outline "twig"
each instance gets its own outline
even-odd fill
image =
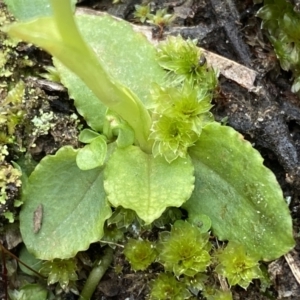
[[[295,278],[299,285],[300,285],[300,267],[299,260],[298,258],[296,262],[296,259],[293,257],[297,257],[297,252],[294,250],[293,250],[288,253],[284,255],[285,259],[289,266]]]

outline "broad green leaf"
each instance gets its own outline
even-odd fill
[[[233,129],[213,122],[204,128],[199,140],[194,147],[190,148],[190,153],[195,169],[195,189],[191,197],[183,206],[188,212],[191,217],[201,214],[205,214],[211,218],[213,233],[221,240],[235,241],[246,246],[247,251],[266,261],[275,259],[289,251],[294,245],[292,230],[292,220],[281,190],[272,172],[263,165],[263,160],[259,153]]]
[[[4,0],[4,2],[7,6],[11,14],[13,14],[15,18],[21,21],[24,21],[43,16],[51,16],[53,13],[49,0]],[[72,9],[76,10],[75,9],[76,0],[72,0]]]
[[[79,29],[85,40],[93,49],[106,71],[110,73],[115,79],[131,89],[141,100],[147,107],[151,104],[150,86],[153,82],[162,83],[165,73],[158,64],[155,57],[155,49],[142,34],[135,33],[129,23],[120,20],[116,20],[109,16],[78,15],[76,19]],[[82,81],[55,59],[54,62],[60,74],[63,83],[68,89],[70,96],[75,100],[75,104],[79,112],[93,129],[101,132],[106,108]],[[114,96],[112,91],[112,99]]]
[[[82,170],[89,170],[102,166],[106,157],[107,151],[107,146],[106,139],[103,138],[103,136],[98,136],[98,137],[92,140],[90,144],[84,146],[83,148],[79,149],[76,159],[77,166]]]
[[[103,187],[103,168],[98,168],[87,171],[81,171],[76,164],[76,159],[77,151],[69,147],[63,147],[53,156],[48,156],[44,158],[32,173],[30,177],[24,193],[24,203],[20,215],[20,228],[23,240],[29,252],[33,254],[36,258],[47,260],[58,258],[64,259],[72,257],[79,251],[86,250],[90,244],[99,240],[103,235],[103,225],[106,219],[110,217],[111,210],[106,200],[106,196]],[[42,204],[42,217],[33,217]],[[34,222],[36,218],[40,219],[40,229],[35,228]]]
[[[145,153],[135,146],[130,146],[124,149],[120,148],[115,151],[108,162],[105,171],[105,177],[104,186],[110,203],[116,207],[120,206],[134,210],[140,218],[148,224],[160,217],[166,208],[170,206],[180,207],[190,196],[194,187],[194,183],[193,166],[190,159],[179,158],[170,164],[162,157],[154,157]]]

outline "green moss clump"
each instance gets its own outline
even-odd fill
[[[246,290],[249,285],[253,279],[262,277],[262,273],[259,267],[258,261],[254,258],[248,255],[247,254],[243,246],[232,242],[229,242],[226,248],[217,255],[218,259],[220,263],[215,269],[217,273],[227,278],[230,285],[231,286],[238,284]]]
[[[52,261],[44,261],[43,266],[40,271],[41,274],[48,277],[47,281],[49,285],[54,283],[59,282],[60,285],[62,289],[66,291],[71,284],[78,279],[78,277],[76,273],[77,267],[75,258],[69,258],[71,259],[66,259],[62,260],[60,259],[55,259]]]
[[[264,0],[264,6],[258,11],[257,16],[262,19],[262,28],[266,29],[268,33],[268,36],[273,46],[282,68],[287,71],[291,70],[293,73],[294,81],[292,87],[293,92],[300,92],[300,13],[295,12],[292,4],[285,0]]]
[[[177,86],[184,82],[188,82],[195,88],[211,92],[216,88],[218,83],[217,79],[218,75],[217,71],[207,66],[206,59],[201,49],[196,46],[198,40],[185,40],[180,36],[175,37],[170,35],[165,41],[160,43],[157,49],[157,59],[161,67],[168,71],[167,83],[173,86]]]
[[[169,273],[161,273],[151,284],[151,291],[149,299],[152,300],[181,300],[190,298],[191,296],[190,292],[187,290],[185,284],[175,279],[173,275]]]
[[[196,227],[187,222],[179,220],[174,223],[171,232],[162,232],[160,235],[160,243],[158,247],[159,254],[159,261],[165,266],[165,270],[173,272],[175,276],[186,275],[191,277],[200,272],[204,272],[211,262],[211,258],[209,252],[211,248],[211,244],[209,241],[209,233],[203,233]]]
[[[154,244],[149,241],[145,240],[140,240],[130,239],[125,246],[124,250],[124,254],[126,258],[130,263],[133,270],[137,271],[138,270],[144,270],[156,259],[157,255],[157,253]]]

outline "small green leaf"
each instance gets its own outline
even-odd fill
[[[118,132],[118,137],[116,141],[117,146],[121,148],[124,148],[133,144],[134,143],[134,139],[135,137],[134,132],[131,128],[131,127],[125,124],[120,124],[115,130],[119,131]]]
[[[82,171],[77,167],[76,162],[77,151],[69,147],[63,147],[53,156],[48,156],[44,158],[32,173],[30,177],[23,196],[24,203],[20,215],[20,228],[23,240],[27,248],[35,257],[46,260],[52,260],[56,258],[66,259],[74,256],[78,251],[82,251],[87,249],[91,243],[98,241],[103,235],[103,227],[105,220],[109,218],[111,214],[111,210],[106,200],[106,196],[103,187],[103,168],[98,168],[87,171]],[[33,215],[36,208],[42,204],[43,208],[43,214],[41,220],[41,229],[36,233],[34,233]]]
[[[203,214],[193,214],[195,215],[190,215],[187,221],[198,228],[202,233],[208,232],[208,231],[211,227],[211,220],[207,215]]]
[[[135,146],[130,146],[123,149],[120,148],[115,151],[108,162],[105,172],[105,180],[104,184],[108,197],[109,202],[116,207],[121,206],[135,210],[139,217],[148,224],[160,217],[166,207],[173,206],[178,207],[189,198],[193,190],[194,186],[193,166],[189,158],[178,158],[170,164],[162,157],[153,158],[153,156],[145,153]]]
[[[162,228],[166,228],[164,227],[168,224],[173,224],[176,220],[180,220],[182,217],[182,213],[180,209],[175,207],[170,207],[166,209],[160,217],[153,222],[153,224],[155,227]]]
[[[125,209],[122,207],[118,207],[113,213],[111,217],[107,220],[107,226],[114,225],[119,229],[126,229],[135,221],[137,217],[135,212],[133,210],[129,209]]]
[[[85,143],[90,143],[96,138],[100,136],[100,134],[90,129],[85,129],[81,131],[78,138],[80,142]]]
[[[183,206],[188,212],[191,217],[200,214],[205,214],[210,217],[214,234],[221,240],[235,241],[245,246],[247,252],[252,255],[256,255],[265,261],[276,259],[294,247],[294,241],[292,231],[292,220],[281,190],[272,172],[263,165],[263,160],[259,153],[233,129],[216,123],[211,123],[204,128],[199,140],[194,147],[190,148],[190,154],[194,164],[196,180],[195,189],[191,197]]]
[[[47,299],[47,295],[48,293],[46,288],[38,284],[28,284],[24,286],[18,291],[19,290],[9,290],[9,296],[11,300],[24,300],[28,299],[33,300],[45,300]]]
[[[106,139],[102,136],[97,136],[99,137],[93,139],[90,144],[84,146],[83,148],[79,149],[78,153],[76,157],[76,162],[80,170],[89,170],[102,166],[105,160],[107,152],[107,148]]]

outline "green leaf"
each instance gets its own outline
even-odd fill
[[[199,231],[203,233],[208,232],[211,227],[211,220],[207,215],[203,214],[193,214],[195,215],[190,215],[188,219],[186,220],[190,223],[195,226],[199,229]]]
[[[24,286],[18,291],[19,290],[9,290],[9,293],[10,299],[15,300],[25,300],[29,299],[34,300],[45,300],[47,299],[47,295],[48,293],[46,288],[38,284],[28,284]]]
[[[76,159],[77,166],[82,170],[89,170],[102,166],[105,160],[107,152],[107,148],[106,139],[102,136],[98,136],[98,137],[93,139],[90,144],[87,145],[80,149],[79,150]]]
[[[14,23],[5,30],[11,35],[32,43],[46,50],[61,61],[66,67],[73,71],[98,98],[103,103],[95,106],[91,111],[92,102],[83,100],[83,106],[89,108],[87,114],[77,106],[78,110],[85,117],[87,121],[94,130],[101,130],[101,125],[103,122],[102,114],[105,109],[104,105],[111,109],[122,117],[131,126],[135,133],[135,141],[145,152],[151,152],[151,144],[148,139],[151,123],[151,119],[149,113],[141,101],[132,90],[128,88],[116,80],[106,71],[101,62],[89,46],[82,37],[75,23],[69,1],[50,0],[54,13],[54,17],[44,17],[25,23]],[[89,114],[97,123],[93,125],[89,119]],[[99,125],[99,129],[94,127]],[[93,29],[92,32],[98,32]],[[110,47],[108,51],[112,51]]]
[[[80,142],[85,143],[90,143],[96,138],[100,136],[100,134],[92,130],[88,129],[85,129],[81,131],[78,138]]]
[[[43,159],[30,176],[28,184],[24,192],[24,203],[20,215],[20,227],[23,240],[27,248],[35,257],[46,260],[51,260],[55,258],[59,258],[64,259],[72,257],[79,251],[86,250],[90,244],[99,240],[103,235],[103,227],[105,220],[111,216],[111,210],[106,200],[106,196],[103,187],[103,168],[98,168],[87,171],[81,171],[76,164],[76,159],[77,151],[69,147],[63,147],[53,156],[48,156]],[[39,230],[35,230],[33,222],[34,213],[41,204],[43,208]]]
[[[131,89],[148,108],[151,104],[150,86],[152,82],[162,83],[165,73],[158,64],[155,55],[155,49],[147,40],[143,35],[135,33],[129,23],[120,20],[116,20],[109,16],[101,16],[81,15],[75,17],[80,30],[86,42],[90,45],[101,62],[106,71],[115,79]],[[55,59],[54,62],[59,72],[63,83],[68,89],[69,94],[75,101],[76,108],[94,130],[101,131],[103,125],[106,108],[84,83],[75,75]]]
[[[49,0],[4,0],[4,2],[7,6],[11,14],[13,14],[15,18],[21,21],[24,21],[43,16],[49,16],[53,15],[53,12]],[[75,8],[76,0],[72,0],[72,9],[75,10]]]
[[[42,266],[42,260],[40,260],[36,258],[30,253],[28,252],[27,248],[23,245],[19,255],[19,259],[28,266],[30,267],[38,273]],[[32,271],[22,264],[20,262],[19,266],[22,271],[23,272],[31,276],[37,276],[37,274]]]
[[[193,190],[194,186],[193,166],[189,158],[179,158],[170,164],[163,157],[154,157],[145,153],[135,146],[130,146],[123,149],[120,148],[115,151],[108,162],[105,171],[105,177],[104,186],[107,193],[109,202],[116,207],[121,206],[135,210],[138,216],[148,224],[160,217],[166,207],[173,206],[178,207],[189,198]]]
[[[233,129],[213,122],[204,128],[199,140],[194,147],[190,148],[190,153],[195,169],[196,182],[194,191],[191,197],[183,206],[191,216],[199,214],[205,214],[211,218],[213,233],[221,240],[235,241],[245,246],[247,252],[267,261],[277,258],[289,251],[294,245],[292,230],[292,220],[281,190],[273,173],[263,165],[263,160],[259,153]]]
[[[134,142],[134,132],[131,128],[131,127],[126,124],[119,124],[115,129],[114,131],[118,131],[118,137],[116,141],[117,146],[121,148],[124,148],[133,144]]]

